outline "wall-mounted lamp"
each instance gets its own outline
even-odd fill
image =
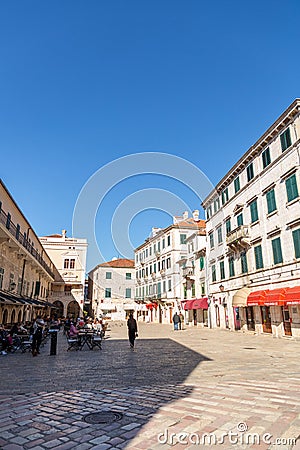
[[[222,284],[219,286],[220,291],[223,292],[225,288],[224,287]]]

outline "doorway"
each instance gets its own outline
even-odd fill
[[[255,326],[254,315],[253,306],[249,306],[247,307],[246,308],[246,315],[247,329],[250,331],[255,331]]]
[[[262,316],[263,332],[266,333],[272,333],[271,318],[270,307],[266,306],[262,306],[261,309]]]
[[[287,336],[292,336],[291,326],[290,317],[288,306],[283,306],[282,309],[283,322],[284,330],[284,335]]]

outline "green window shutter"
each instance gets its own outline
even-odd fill
[[[278,264],[283,262],[282,251],[281,246],[281,242],[280,237],[277,238],[272,241],[273,258],[274,264]]]
[[[203,270],[204,266],[204,258],[202,255],[200,258],[200,270]]]
[[[263,260],[262,249],[261,245],[259,245],[255,247],[254,248],[255,257],[256,269],[260,269],[263,268]]]
[[[222,227],[221,226],[217,229],[218,243],[219,244],[221,244],[223,241],[222,231]]]
[[[229,259],[229,273],[230,277],[231,277],[235,276],[234,263],[234,259],[235,258],[231,257]]]
[[[225,279],[225,272],[224,261],[220,261],[220,276],[221,280]]]
[[[277,209],[275,195],[274,189],[273,189],[268,192],[267,192],[266,196],[267,200],[267,204],[268,214],[269,214],[276,210]]]
[[[298,196],[298,190],[296,176],[294,173],[293,175],[286,179],[286,186],[287,196],[288,202],[289,202],[297,198]]]
[[[295,258],[300,258],[300,229],[296,229],[298,230],[294,230],[292,234],[293,238],[295,253]]]
[[[247,257],[246,252],[242,252],[244,253],[241,253],[241,269],[242,273],[246,273],[248,272]]]
[[[270,152],[269,146],[262,154],[263,169],[264,168],[265,168],[271,163]]]
[[[240,182],[239,177],[236,177],[234,181],[234,185],[235,193],[237,193],[240,189]]]
[[[214,263],[211,268],[212,274],[212,281],[215,282],[216,280],[216,269]]]
[[[226,229],[226,234],[228,234],[231,230],[231,220],[229,219],[227,219],[225,223]]]
[[[291,140],[290,129],[288,128],[285,132],[280,135],[280,138],[282,151],[284,151],[291,146]]]
[[[258,215],[257,200],[254,200],[254,201],[250,203],[250,209],[251,219],[251,223],[253,223],[257,221],[258,219]]]
[[[252,179],[254,178],[254,172],[253,163],[251,163],[247,168],[247,178],[248,182]]]
[[[243,215],[242,213],[238,215],[237,218],[237,226],[242,226],[243,224]]]

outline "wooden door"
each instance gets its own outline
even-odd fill
[[[282,307],[283,322],[284,330],[284,334],[287,336],[291,336],[292,334],[291,327],[289,310],[287,306],[286,307]]]

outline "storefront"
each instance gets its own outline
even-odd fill
[[[290,336],[300,337],[300,287],[287,288],[269,289],[251,292],[247,299],[247,322],[248,330],[251,325],[253,320],[255,329],[258,333],[265,333],[272,334],[277,337]],[[249,311],[249,308],[253,308],[253,312]]]
[[[239,330],[247,326],[247,311],[246,313],[247,307],[247,299],[249,294],[250,296],[251,291],[249,288],[245,287],[240,289],[234,294],[234,295],[232,299],[233,317],[233,322],[234,320],[233,326],[235,330]]]
[[[184,310],[187,311],[187,321],[195,326],[208,326],[208,299],[205,297],[201,298],[192,300],[187,300],[184,305]]]

